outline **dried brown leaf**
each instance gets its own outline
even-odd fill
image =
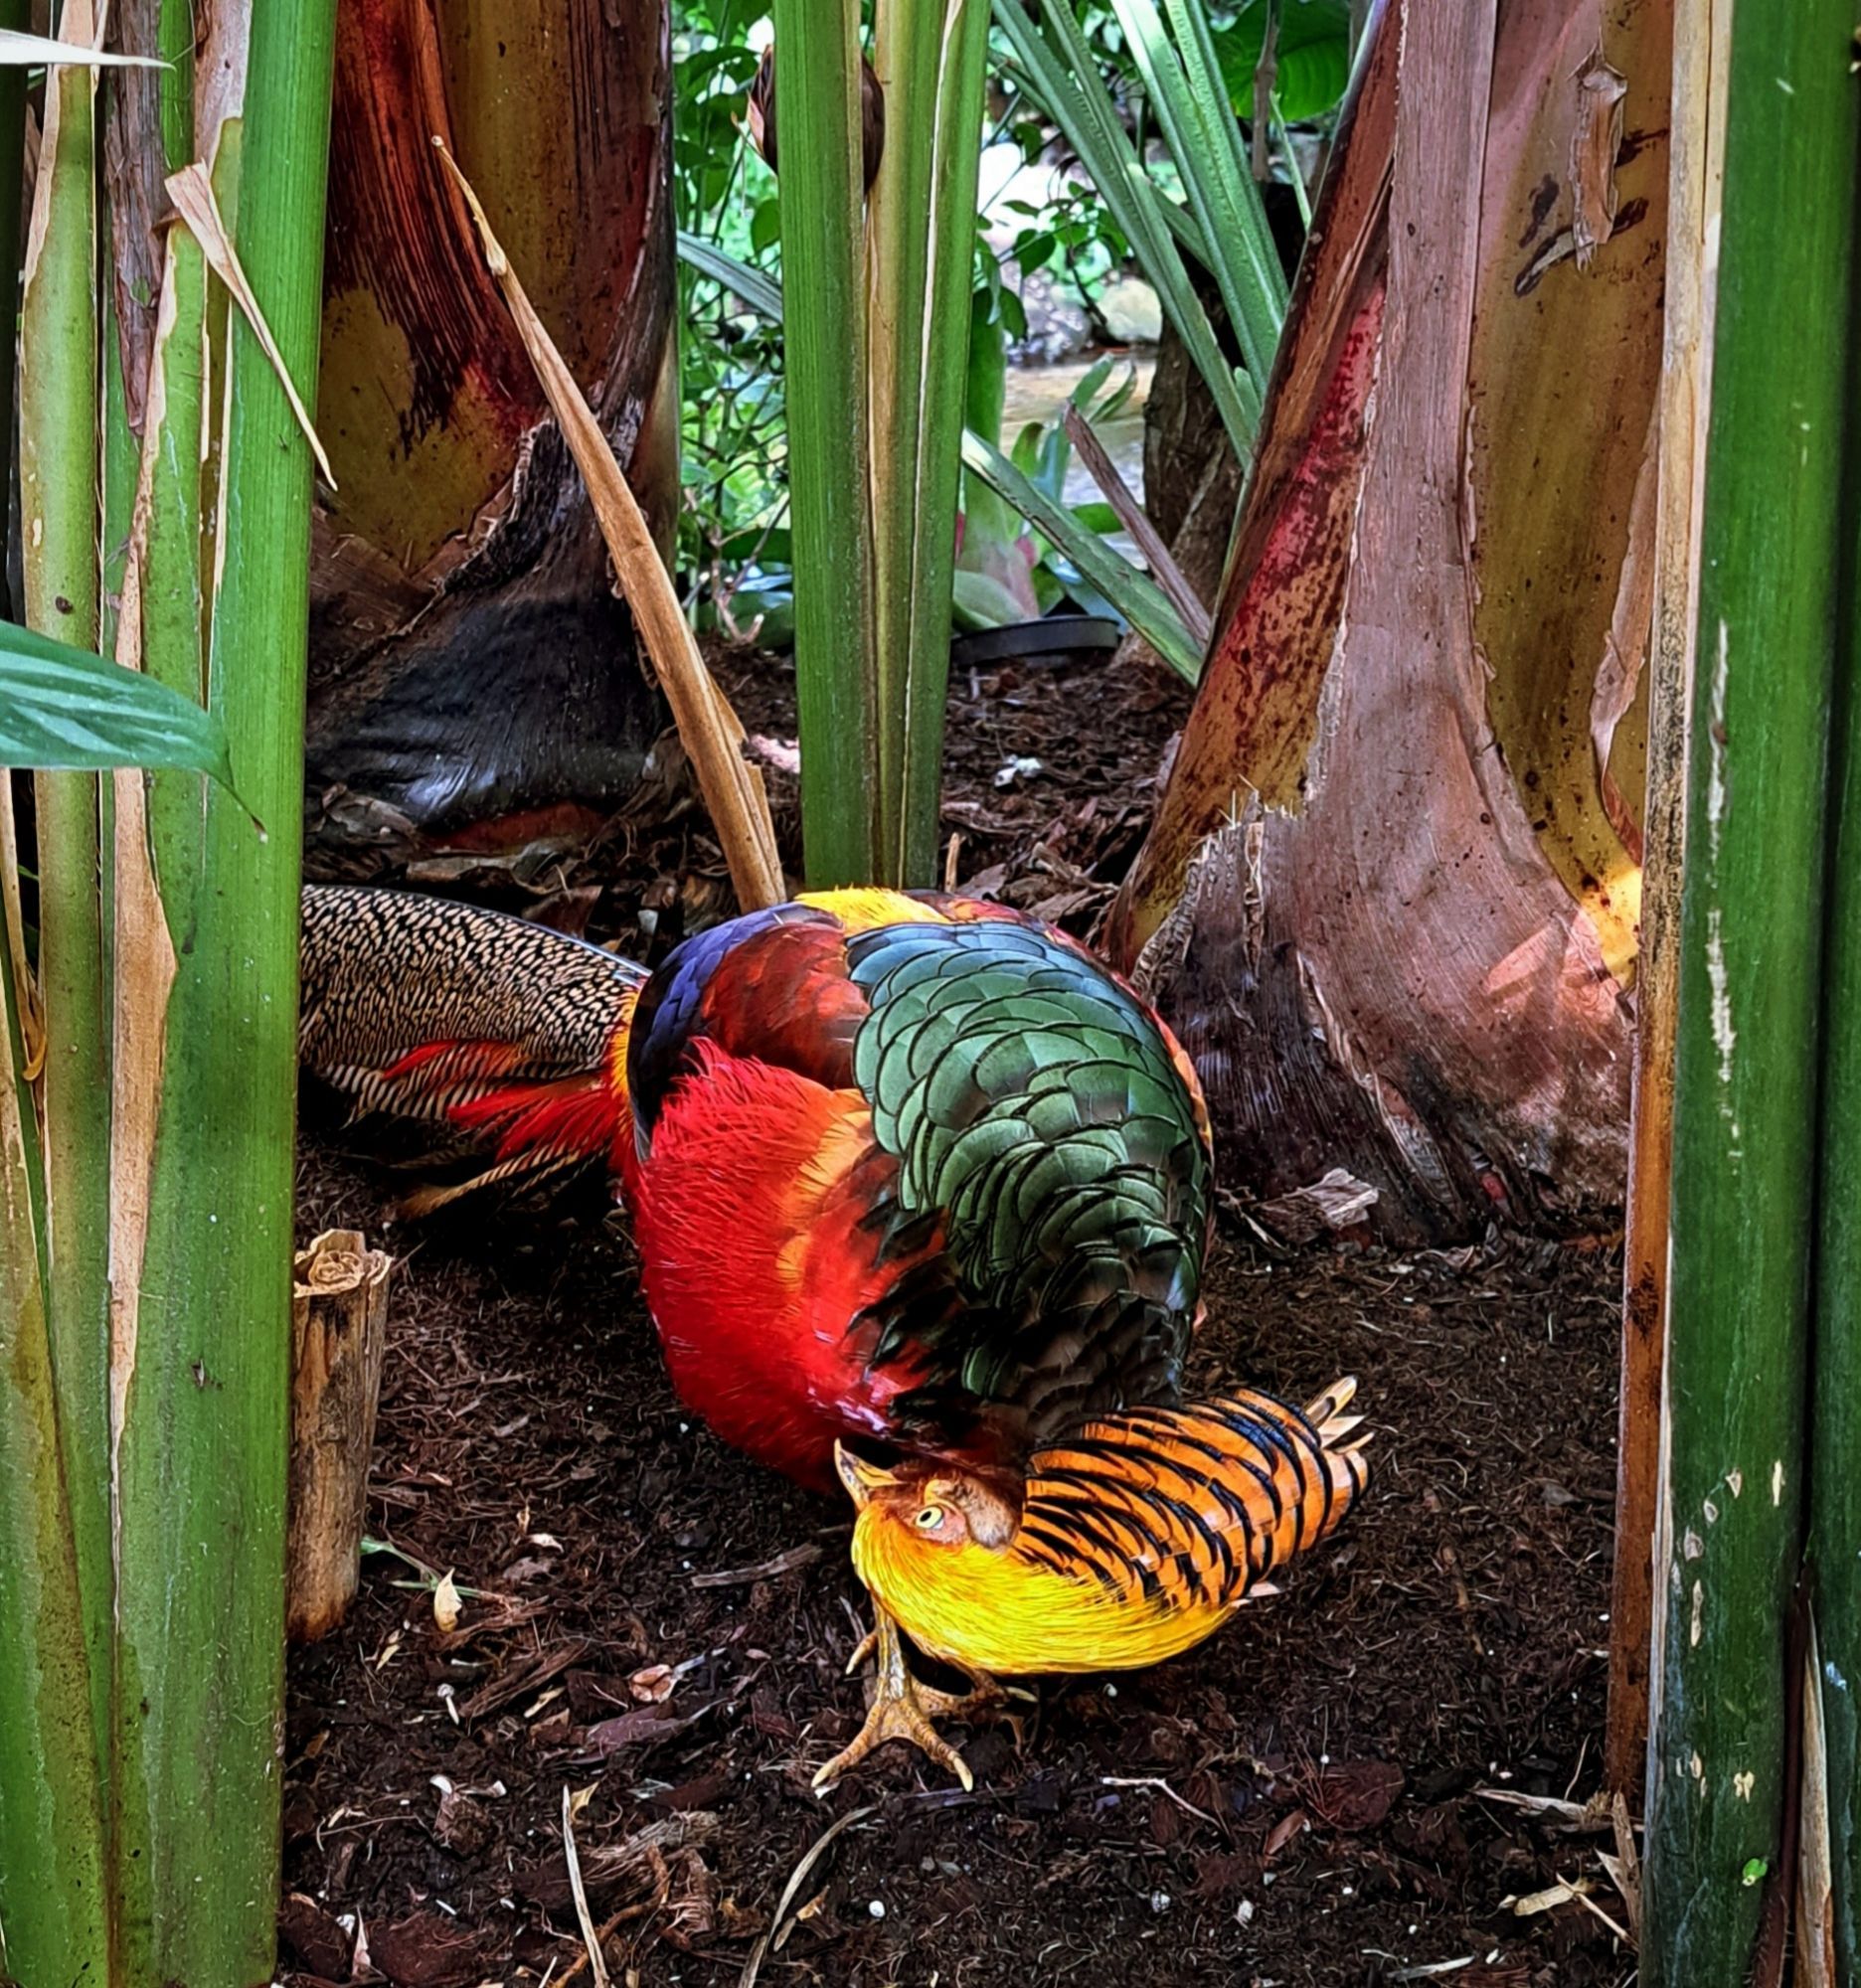
[[[334,488],[334,478],[324,449],[243,268],[219,208],[207,168],[196,162],[169,177],[165,187],[177,211],[201,247],[206,259],[236,301],[279,381],[295,418],[310,447],[325,482]]]

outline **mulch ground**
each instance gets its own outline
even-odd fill
[[[1492,1794],[1582,1800],[1597,1788],[1607,1627],[1618,1270],[1603,1255],[1506,1248],[1403,1259],[1351,1247],[1270,1258],[1238,1227],[1217,1252],[1194,1385],[1244,1379],[1301,1398],[1350,1371],[1376,1429],[1377,1476],[1346,1530],[1200,1651],[1143,1675],[1045,1682],[1020,1745],[1000,1727],[954,1731],[977,1777],[973,1795],[895,1747],[820,1799],[808,1777],[857,1729],[862,1689],[840,1673],[864,1621],[843,1508],[799,1491],[726,1449],[683,1412],[668,1387],[620,1222],[593,1184],[390,1229],[398,1147],[308,1100],[302,1227],[357,1226],[387,1240],[398,1263],[362,1589],[344,1628],[292,1657],[285,1796],[286,1983],[560,1984],[593,1980],[564,1854],[565,1789],[592,1922],[613,1982],[999,1988],[1059,1981],[1354,1988],[1440,1978],[1459,1988],[1617,1988],[1633,1971],[1596,1852],[1610,1844]],[[1001,672],[953,685],[948,809],[957,876],[1088,929],[1135,847],[1159,754],[1184,706],[1174,685],[1103,663],[1090,670]],[[673,805],[528,867],[444,877],[652,954],[721,905],[720,867],[696,816]],[[791,678],[769,658],[733,657],[721,672],[764,752],[780,825],[793,835]],[[1515,1906],[1569,1879],[1595,1891],[1522,1915]]]

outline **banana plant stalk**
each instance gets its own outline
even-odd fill
[[[225,726],[240,795],[181,773],[118,775],[111,1362],[117,1556],[113,1853],[124,1980],[142,1982],[267,1979],[276,1892],[294,1106],[293,1081],[311,451],[282,373],[307,402],[316,378],[335,0],[251,8],[244,97],[222,117],[199,115],[197,138],[251,298],[227,313],[224,398],[207,398],[206,331],[224,286],[207,275],[200,240],[176,229],[167,243],[119,658],[200,695]],[[194,229],[208,177],[192,167],[169,190]],[[208,48],[197,74],[216,76],[221,50]],[[276,351],[267,354],[251,310],[257,309]]]
[[[1714,256],[1710,415],[1700,495],[1675,1074],[1664,1459],[1654,1593],[1659,1597],[1640,1966],[1649,1988],[1740,1988],[1786,1919],[1786,1645],[1804,1514],[1819,1010],[1824,919],[1825,766],[1843,572],[1853,539],[1843,520],[1844,424],[1853,378],[1851,308],[1860,113],[1841,48],[1853,22],[1837,0],[1681,0],[1678,37],[1716,49],[1705,226],[1679,252]],[[1852,1363],[1835,1342],[1853,1334],[1853,1312],[1824,1316],[1815,1389],[1817,1432],[1841,1441],[1842,1411],[1821,1406]],[[1836,1538],[1852,1511],[1853,1477],[1823,1507]],[[1776,340],[1772,306],[1790,296],[1797,335]]]
[[[1824,980],[1820,1178],[1814,1385],[1810,1434],[1812,1461],[1808,1545],[1819,1658],[1804,1684],[1819,1699],[1823,1758],[1805,1758],[1805,1828],[1816,1776],[1824,1783],[1829,1853],[1826,1896],[1804,1892],[1804,1926],[1821,1956],[1843,1955],[1846,1972],[1828,1966],[1824,1979],[1851,1983],[1861,1965],[1861,1717],[1855,1702],[1861,1683],[1861,652],[1856,645],[1855,601],[1851,601],[1837,729],[1827,958]]]
[[[787,0],[775,8],[787,366],[804,847],[810,883],[930,883],[934,861],[971,282],[972,236],[989,11],[985,0],[896,0],[881,10],[872,63],[885,103],[884,144],[865,217],[858,7]]]
[[[46,1177],[44,1292],[99,1758],[106,1729],[109,1598],[106,1233],[108,1208],[108,1057],[99,779],[92,771],[43,771],[35,780],[39,865],[39,974],[47,1034],[41,1082]],[[27,625],[50,638],[93,650],[99,635],[95,79],[92,69],[73,65],[49,72],[41,154],[26,251],[21,320],[20,446],[23,602]],[[62,39],[88,47],[96,28],[91,0],[66,0],[57,20]]]

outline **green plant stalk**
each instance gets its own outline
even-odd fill
[[[1839,48],[1853,24],[1838,0],[1738,0],[1730,29],[1723,184],[1689,753],[1674,1121],[1666,1454],[1659,1629],[1640,1965],[1649,1988],[1743,1988],[1767,1890],[1750,1878],[1778,1873],[1784,1804],[1785,1629],[1801,1545],[1815,1110],[1824,865],[1825,750],[1844,545],[1841,517],[1844,404],[1853,367],[1829,359],[1848,348],[1858,107]],[[1790,296],[1797,335],[1776,339],[1775,298]],[[1724,31],[1724,0],[1686,0],[1711,10],[1691,32]]]
[[[40,889],[40,980],[47,1039],[41,1093],[46,1174],[46,1304],[63,1459],[83,1603],[98,1758],[106,1763],[110,1585],[106,1394],[109,1085],[99,781],[91,772],[40,772],[35,779]],[[92,72],[69,67],[52,71],[21,312],[20,440],[23,599],[26,623],[41,634],[91,651],[99,634],[98,407],[94,100]],[[89,41],[88,0],[65,0],[60,32]]]
[[[1200,679],[1204,655],[1162,588],[1030,481],[1006,455],[972,432],[963,437],[963,463],[1019,515],[1053,541],[1168,664],[1193,687]]]
[[[18,298],[16,274],[20,266],[19,226],[22,202],[25,109],[29,77],[24,66],[0,66],[0,269],[9,272],[0,288],[1,321],[10,327],[17,322]],[[0,460],[13,461],[16,367],[16,340],[10,336],[0,340],[0,433],[6,444]],[[31,0],[0,0],[0,29],[23,32],[31,29]],[[0,523],[0,572],[10,567],[8,539],[10,520]]]
[[[1152,0],[1112,0],[1212,256],[1210,263],[1251,377],[1264,383],[1269,372],[1287,302],[1287,289],[1209,39],[1206,21],[1196,0],[1168,0],[1177,38],[1173,46]]]
[[[1833,745],[1827,943],[1822,985],[1823,1038],[1808,1541],[1821,1673],[1819,1681],[1830,1836],[1833,1928],[1843,1988],[1861,1978],[1861,542],[1855,469],[1861,466],[1861,427],[1851,410],[1849,434],[1850,494],[1847,623],[1840,651]],[[1861,386],[1853,345],[1847,370],[1851,387]]]
[[[161,895],[140,958],[171,937],[173,978],[156,1013],[139,1015],[137,1077],[157,1086],[141,1119],[118,1118],[116,1247],[142,1256],[132,1315],[118,1308],[113,1383],[119,1402],[118,1875],[125,1901],[125,1978],[137,1984],[269,1979],[277,1883],[299,847],[311,459],[281,388],[248,325],[231,322],[209,673],[210,705],[224,716],[242,793],[266,826],[262,837],[228,794],[194,788],[195,825],[184,838],[152,810],[153,869]],[[301,394],[314,396],[335,0],[254,10],[234,238],[250,282]],[[139,1237],[129,1194],[143,1165],[148,1217]]]
[[[881,872],[877,801],[878,723],[873,542],[868,483],[867,368],[861,145],[861,76],[857,0],[775,0],[777,118],[782,140],[779,191],[786,313],[785,381],[793,541],[798,723],[802,739],[801,798],[805,871],[813,889],[872,882]]]
[[[1036,27],[1020,0],[995,0],[995,19],[1041,104],[1058,123],[1089,172],[1215,400],[1226,432],[1243,463],[1250,458],[1258,422],[1261,387],[1255,383],[1250,405],[1217,340],[1206,311],[1190,279],[1178,243],[1207,267],[1214,268],[1217,256],[1194,217],[1158,193],[1097,81],[1091,54],[1069,5],[1050,0],[1043,7],[1046,35]]]
[[[867,319],[869,485],[872,522],[878,864],[869,882],[904,883],[906,713],[913,668],[914,575],[919,549],[918,501],[929,355],[925,337],[932,271],[932,210],[944,8],[935,0],[888,0],[875,19],[873,62],[890,116],[878,175],[870,191]]]
[[[984,504],[1001,507],[998,525],[1015,512],[1054,542],[1188,683],[1200,681],[1201,650],[1162,588],[1067,510],[1046,497],[977,426],[999,427],[1000,396],[996,392],[993,415],[972,404],[968,411],[971,424],[961,437],[961,462],[981,484],[971,499],[972,511]],[[679,252],[691,265],[729,287],[773,324],[782,322],[782,294],[772,279],[695,237],[680,233]]]
[[[886,98],[905,113],[889,121],[886,160],[874,189],[871,323],[873,493],[881,765],[880,880],[920,888],[934,882],[971,289],[972,248],[989,20],[989,0],[902,0],[880,11],[879,69],[885,79],[890,36],[897,33],[898,85]],[[888,176],[895,145],[903,166],[896,180]]]
[[[108,1951],[103,1819],[84,1614],[71,1527],[45,1304],[44,1180],[21,997],[18,878],[10,788],[0,783],[0,1702],[7,1710],[0,1722],[0,1962],[21,1986],[107,1978]]]
[[[178,170],[193,158],[195,146],[195,46],[196,32],[194,0],[161,0],[156,53],[169,65],[159,76],[163,147],[169,171]]]
[[[109,1979],[103,1820],[84,1602],[81,1596],[44,1291],[34,1125],[29,1085],[24,1081],[23,1033],[6,955],[8,934],[0,929],[0,1702],[7,1710],[0,1722],[0,1949],[9,1977],[25,1988]],[[0,926],[8,916],[0,894]]]

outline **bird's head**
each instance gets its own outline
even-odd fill
[[[915,1459],[892,1467],[877,1466],[841,1444],[835,1445],[836,1470],[857,1511],[856,1532],[871,1538],[886,1536],[895,1546],[923,1552],[960,1552],[968,1548],[1000,1553],[1012,1543],[1019,1516],[1016,1502],[982,1476],[942,1463]]]
[[[940,1460],[912,1459],[880,1468],[841,1445],[836,1448],[837,1473],[857,1508],[851,1558],[862,1582],[926,1653],[969,1669],[1016,1676],[1054,1669],[1117,1667],[1117,1651],[1099,1633],[1107,1619],[1100,1584],[1075,1578],[1021,1550],[1022,1484]]]

